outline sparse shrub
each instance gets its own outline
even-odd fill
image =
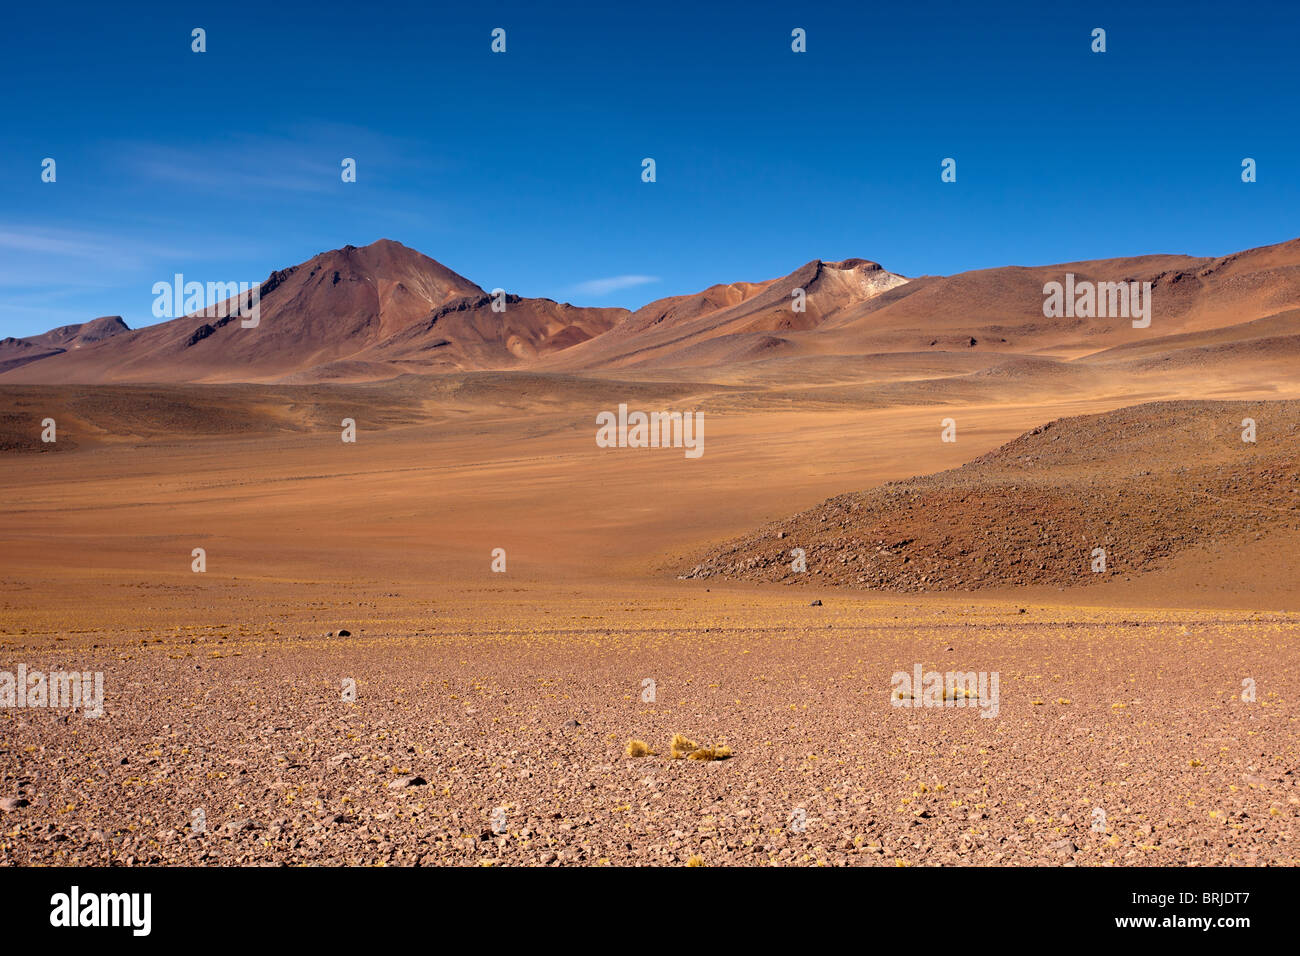
[[[699,749],[699,745],[678,732],[673,737],[670,743],[670,755],[671,759],[680,759]]]
[[[731,756],[732,752],[729,747],[721,746],[713,747],[699,748],[693,751],[688,755],[688,759],[694,760],[707,761],[727,759]]]
[[[701,761],[708,761],[726,759],[733,755],[730,748],[725,746],[713,746],[703,747],[681,734],[674,734],[670,744],[670,759],[680,759],[684,758]]]

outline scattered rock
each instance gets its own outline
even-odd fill
[[[1241,443],[1223,423],[1250,411],[1242,402],[1150,403],[1063,420],[1023,435],[956,468],[832,497],[809,509],[715,546],[687,567],[684,578],[741,580],[908,593],[961,591],[1028,586],[1085,587],[1113,578],[1137,580],[1193,546],[1210,549],[1242,536],[1258,540],[1294,532],[1300,513],[1295,504],[1294,449],[1300,418],[1293,404],[1274,412],[1273,429],[1289,438],[1250,457],[1233,453]],[[771,543],[782,530],[806,552],[807,574],[794,573],[781,548]],[[1205,509],[1205,500],[1248,503],[1248,507]],[[1152,481],[1131,482],[1135,466],[1151,472]],[[1106,565],[1094,562],[1096,547],[1106,551]],[[1029,607],[1013,604],[1014,613],[1027,617]],[[1093,529],[1106,529],[1095,542]]]
[[[388,789],[395,790],[401,790],[411,787],[427,785],[427,780],[417,775],[404,775],[396,778],[387,784]]]

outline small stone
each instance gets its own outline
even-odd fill
[[[0,811],[7,812],[11,812],[29,805],[29,801],[24,798],[18,797],[7,797],[5,798],[0,798]]]
[[[389,782],[386,786],[392,790],[398,790],[405,789],[410,787],[427,785],[427,780],[417,775],[403,775]]]
[[[819,599],[814,599],[809,606],[816,607],[823,606],[823,602]]]
[[[346,637],[351,636],[351,631],[344,629],[339,629],[337,633],[337,637]]]

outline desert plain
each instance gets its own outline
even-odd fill
[[[896,282],[861,260],[811,264],[791,275],[815,307],[792,323],[782,282],[734,284],[636,313],[569,316],[568,307],[521,299],[524,328],[493,342],[490,307],[392,244],[341,250],[272,278],[262,322],[296,346],[256,350],[232,322],[195,337],[193,318],[93,342],[80,349],[12,341],[0,386],[0,670],[103,672],[103,716],[49,707],[0,707],[0,863],[19,865],[1294,865],[1300,861],[1300,608],[1293,596],[1300,542],[1300,244],[1291,243],[1210,261],[1167,256],[1093,264],[1095,274],[1155,278],[1153,327],[1043,319],[1041,279],[1089,264]],[[693,461],[676,448],[599,448],[594,416],[619,406],[703,412],[705,453]],[[997,707],[901,707],[892,675],[923,671],[997,674]],[[330,336],[325,298],[352,281],[343,312],[370,309],[349,352]],[[676,733],[723,759],[673,759]],[[57,442],[40,441],[44,419],[57,421]]]

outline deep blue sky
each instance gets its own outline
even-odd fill
[[[122,314],[133,327],[151,323],[152,284],[178,271],[198,280],[254,280],[327,249],[389,237],[425,252],[484,287],[593,305],[635,305],[723,281],[771,279],[813,258],[866,257],[908,275],[1158,252],[1216,255],[1300,236],[1300,3],[1183,2],[867,3],[435,3],[229,2],[202,4],[8,4],[0,37],[0,335],[25,335],[104,314]],[[593,283],[625,275],[655,280],[604,292]],[[1259,161],[1259,182],[1243,185],[1239,165],[1246,155]],[[358,183],[340,183],[341,158],[358,159]],[[958,183],[940,183],[940,160],[958,159]],[[191,53],[190,29],[207,29],[208,53]],[[507,54],[490,53],[490,30],[507,29]],[[808,53],[790,52],[793,27],[807,29]],[[1108,53],[1092,54],[1090,31],[1107,29]],[[641,159],[656,158],[658,182],[641,183]],[[40,182],[40,161],[56,158],[58,182]]]

